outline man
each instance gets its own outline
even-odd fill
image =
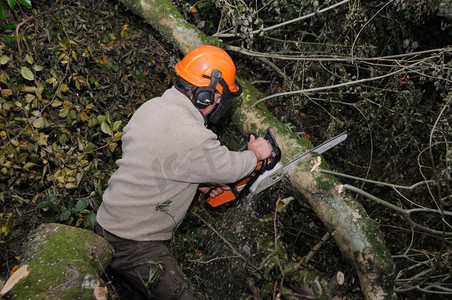
[[[252,137],[248,144],[248,150],[241,152],[230,151],[219,143],[216,135],[206,127],[206,116],[212,122],[217,122],[225,113],[241,93],[241,87],[235,80],[235,66],[229,55],[221,49],[213,46],[201,46],[188,53],[175,67],[176,72],[180,77],[177,83],[160,97],[149,100],[136,111],[125,128],[122,140],[123,157],[116,162],[119,167],[110,179],[97,215],[97,232],[108,240],[115,250],[115,255],[111,265],[113,269],[126,276],[144,297],[154,299],[195,299],[188,286],[183,274],[167,247],[174,231],[182,221],[198,188],[213,197],[230,188],[224,184],[234,182],[251,173],[259,160],[267,159],[271,153],[271,148],[265,139]]]

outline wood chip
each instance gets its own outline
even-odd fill
[[[316,156],[316,160],[313,166],[310,171],[311,172],[315,171],[320,165],[322,161],[321,162],[321,158],[319,155],[317,158]]]
[[[339,271],[337,274],[337,275],[336,279],[338,284],[341,285],[343,285],[345,280],[345,276],[344,273],[343,273]]]

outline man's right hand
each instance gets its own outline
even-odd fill
[[[250,140],[247,145],[248,146],[248,150],[253,151],[256,156],[258,161],[260,161],[270,157],[272,150],[271,146],[267,140],[261,137],[257,138],[253,135],[250,135]]]

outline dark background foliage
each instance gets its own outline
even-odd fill
[[[187,19],[207,33],[220,35],[225,43],[246,50],[241,52],[229,51],[237,63],[239,76],[251,81],[266,95],[290,91],[336,85],[378,76],[382,79],[330,89],[273,98],[263,102],[294,134],[318,144],[343,130],[351,133],[347,143],[324,156],[333,169],[358,177],[402,185],[433,179],[437,183],[401,193],[395,189],[343,178],[344,182],[357,186],[383,199],[406,209],[418,207],[451,209],[450,188],[452,166],[450,100],[451,66],[450,53],[452,20],[436,15],[440,1],[353,1],[328,12],[263,33],[253,31],[329,7],[332,1],[208,1],[177,1],[177,6]],[[30,10],[19,1],[12,7],[2,1],[5,16],[0,22],[0,137],[0,204],[0,261],[3,279],[20,258],[20,246],[29,230],[44,222],[60,222],[92,229],[103,191],[119,157],[121,131],[136,108],[148,99],[161,94],[170,84],[174,75],[172,68],[179,55],[172,50],[153,29],[113,0],[95,1],[34,1]],[[273,284],[280,276],[275,257],[279,257],[287,266],[305,256],[326,232],[324,227],[301,198],[283,183],[259,198],[255,219],[262,246],[274,242],[273,227],[277,224],[281,253],[261,251],[256,258],[268,276],[264,278],[248,272],[263,298],[273,294]],[[424,271],[425,267],[407,270],[417,262],[429,261],[427,282],[445,280],[442,284],[451,290],[451,281],[442,275],[451,273],[450,260],[442,256],[450,247],[450,240],[413,229],[394,212],[363,197],[358,197],[370,216],[379,222],[403,279]],[[211,232],[199,218],[190,214],[174,239],[174,251],[195,283],[209,292],[211,288],[198,273],[203,268],[195,261],[210,251],[199,242]],[[340,294],[359,295],[358,281],[330,238],[310,261],[309,266],[330,277],[340,270],[346,273],[346,283]],[[444,225],[435,214],[416,214],[416,221],[424,226],[441,231]],[[199,199],[191,209],[212,223],[223,213],[206,211]],[[417,282],[397,283],[401,297],[419,297],[419,288],[411,289]],[[285,199],[295,197],[278,215],[277,222],[270,222],[277,198]],[[302,57],[298,60],[275,58],[274,54]],[[414,63],[419,64],[391,76],[384,76]],[[231,127],[225,135],[244,137]],[[250,56],[249,51],[270,54],[263,57]],[[444,216],[450,225],[450,216]]]

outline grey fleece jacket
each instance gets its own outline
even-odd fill
[[[204,117],[186,96],[173,87],[169,89],[160,97],[154,98],[146,102],[136,111],[123,131],[122,142],[123,157],[116,162],[119,167],[110,179],[97,215],[97,222],[108,231],[122,238],[139,241],[162,240],[169,240],[174,230],[184,218],[200,183],[231,183],[251,173],[255,167],[257,160],[255,154],[250,151],[236,152],[228,150],[225,146],[221,146],[215,134],[204,126]]]

